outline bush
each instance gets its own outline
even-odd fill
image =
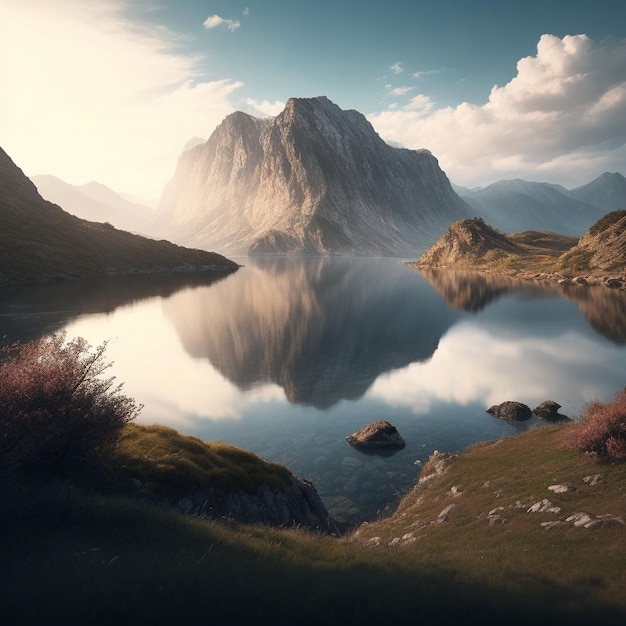
[[[626,460],[626,388],[616,395],[610,403],[602,403],[598,402],[588,405],[581,417],[580,421],[572,425],[568,434],[568,441],[571,446],[578,450],[589,454],[600,460],[617,461]]]
[[[76,338],[67,343],[65,332],[60,333],[26,344],[16,343],[2,349],[2,359],[0,366],[0,474],[9,475],[19,470],[62,468],[74,470],[81,465],[90,463],[116,443],[123,427],[137,416],[142,407],[121,393],[122,385],[114,385],[114,377],[101,377],[111,364],[104,361],[106,342],[93,351],[84,338]]]

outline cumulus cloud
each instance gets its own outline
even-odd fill
[[[275,116],[282,112],[285,107],[285,102],[277,100],[273,102],[270,102],[266,100],[261,102],[255,100],[251,98],[247,98],[245,101],[248,111],[251,115],[260,116]]]
[[[399,74],[403,72],[404,68],[402,62],[398,61],[389,67],[390,70],[395,74]]]
[[[96,0],[88,3],[77,0],[28,0],[3,0],[0,6],[0,37],[3,59],[10,59],[10,63],[0,63],[0,81],[3,93],[0,102],[0,144],[27,174],[53,174],[73,184],[80,184],[96,179],[120,191],[127,191],[138,197],[157,198],[165,182],[172,176],[178,156],[189,137],[209,134],[222,119],[235,108],[231,101],[241,83],[228,79],[208,80],[201,67],[203,59],[180,50],[180,36],[162,27],[131,22],[125,13],[127,3],[123,0]]]
[[[564,414],[576,415],[587,402],[600,398],[608,400],[621,383],[619,374],[620,348],[611,344],[601,345],[575,332],[568,332],[547,342],[540,336],[495,336],[478,325],[468,322],[458,324],[441,339],[437,350],[429,361],[417,363],[378,378],[368,392],[368,397],[381,399],[394,406],[404,406],[418,414],[427,412],[433,405],[442,402],[465,405],[481,402],[485,408],[509,399],[517,400],[535,406],[547,398],[558,398],[564,405]],[[505,362],[515,364],[515,378],[501,365]],[[604,373],[600,377],[587,375],[591,371]]]
[[[424,117],[424,107],[413,108],[421,102],[414,99],[404,108],[372,114],[367,117],[383,137],[413,148],[427,147],[437,156],[443,168],[456,183],[470,185],[485,184],[501,178],[516,177],[553,181],[572,186],[585,183],[607,169],[622,169],[626,150],[626,40],[595,43],[585,35],[558,37],[547,34],[540,38],[536,55],[518,60],[516,75],[504,86],[494,86],[487,102],[481,105],[467,103],[435,110]]]
[[[206,29],[212,29],[222,25],[224,25],[232,32],[240,27],[240,23],[238,20],[226,19],[221,17],[217,15],[212,15],[206,19],[203,25]],[[245,12],[244,10],[244,15],[248,15]]]

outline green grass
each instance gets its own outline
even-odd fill
[[[0,597],[6,623],[35,624],[79,623],[92,624],[348,624],[361,622],[371,624],[462,624],[622,623],[626,616],[626,529],[618,526],[594,529],[562,528],[547,531],[538,525],[549,514],[530,514],[521,509],[506,510],[507,524],[490,526],[486,515],[492,508],[545,497],[569,511],[583,510],[593,515],[626,511],[626,464],[601,465],[560,445],[564,427],[542,427],[520,436],[473,448],[455,458],[444,473],[408,494],[393,517],[366,525],[355,535],[336,539],[302,531],[236,525],[180,515],[170,508],[118,494],[90,491],[88,484],[54,478],[24,478],[2,485],[0,516]],[[220,444],[205,444],[165,428],[128,427],[116,460],[127,459],[117,467],[134,472],[163,464],[176,480],[211,475],[211,463],[223,455],[234,463],[265,463],[248,453]],[[562,482],[576,484],[578,491],[557,495],[547,491],[547,486]],[[413,531],[418,540],[403,546],[388,546],[392,539]],[[447,522],[430,524],[444,507],[455,502]],[[593,488],[583,485],[582,477],[602,473],[603,481]],[[375,536],[382,538],[377,548],[365,546],[364,541]],[[450,490],[454,485],[463,493],[455,497]]]
[[[221,443],[206,443],[197,438],[183,435],[173,429],[161,426],[146,426],[128,424],[111,459],[111,466],[117,476],[136,478],[153,491],[165,497],[178,496],[193,490],[209,486],[219,489],[244,491],[253,494],[263,483],[281,489],[288,487],[291,473],[281,465],[270,463],[245,450]]]

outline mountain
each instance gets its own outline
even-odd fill
[[[231,272],[239,266],[219,254],[198,250],[186,249],[165,241],[156,241],[118,230],[110,225],[82,220],[65,212],[58,206],[44,200],[39,194],[35,186],[0,147],[0,284],[17,283],[60,278],[72,278],[101,274],[158,271],[178,269],[212,269]]]
[[[412,263],[413,267],[472,269],[507,270],[515,269],[524,264],[527,269],[538,269],[553,265],[558,257],[577,244],[576,238],[549,232],[535,231],[527,231],[510,235],[504,235],[480,218],[461,220],[451,224],[445,234],[426,252],[416,262]]]
[[[128,200],[102,184],[94,181],[80,186],[71,185],[54,176],[49,175],[31,176],[32,181],[43,198],[58,205],[71,214],[86,220],[101,222],[108,222],[121,229],[135,231],[144,229],[154,217],[154,211],[147,207]]]
[[[598,219],[611,210],[595,207],[580,199],[560,185],[532,182],[519,179],[499,181],[483,189],[473,190],[458,188],[460,195],[473,209],[475,214],[497,229],[507,233],[528,230],[552,231],[569,235],[580,236]]]
[[[394,148],[383,141],[362,114],[354,110],[344,111],[325,97],[304,99],[290,98],[283,112],[274,118],[258,119],[241,112],[232,113],[219,125],[207,142],[185,151],[180,158],[173,178],[165,188],[160,205],[160,231],[182,243],[207,247],[230,253],[303,253],[411,256],[437,239],[452,221],[471,215],[471,209],[454,191],[431,152]]]
[[[626,177],[619,173],[613,173],[605,172],[599,177],[587,184],[571,190],[571,194],[579,200],[599,209],[604,213],[610,212],[622,209],[626,209]]]

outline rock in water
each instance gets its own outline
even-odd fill
[[[545,419],[558,419],[558,410],[563,406],[551,400],[547,400],[539,404],[533,411],[534,414]]]
[[[427,150],[410,150],[393,147],[383,141],[363,115],[355,110],[344,111],[325,97],[289,99],[283,112],[274,118],[258,119],[242,112],[235,112],[224,119],[206,143],[185,151],[180,158],[174,176],[165,189],[160,203],[161,221],[159,232],[182,243],[232,253],[304,253],[412,256],[417,250],[433,244],[450,223],[473,214],[469,205],[456,194],[434,156]]]
[[[346,438],[347,442],[354,447],[358,448],[374,450],[379,449],[397,449],[405,446],[405,441],[399,434],[395,426],[384,420],[380,420],[367,425]]]
[[[506,401],[498,405],[496,405],[489,408],[487,412],[497,418],[509,421],[524,421],[530,419],[532,416],[532,411],[528,406],[522,403],[514,401]]]

